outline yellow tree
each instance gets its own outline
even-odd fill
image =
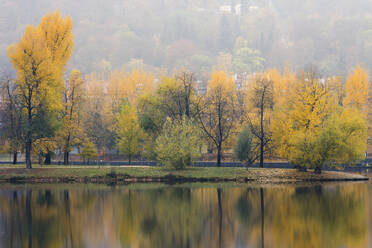
[[[294,157],[297,157],[298,152],[304,150],[298,149],[300,141],[305,144],[301,148],[314,148],[310,143],[318,133],[323,123],[330,113],[330,107],[332,106],[329,93],[326,88],[317,79],[314,73],[302,73],[302,75],[298,78],[291,94],[287,95],[287,100],[281,104],[284,105],[276,108],[272,124],[272,130],[273,136],[277,150],[280,156],[287,158],[290,162],[294,162]],[[311,157],[310,151],[308,151],[303,153]],[[302,167],[306,165],[298,165]]]
[[[138,97],[143,94],[148,92],[152,92],[155,86],[154,81],[154,77],[152,73],[146,73],[145,71],[136,69],[131,71],[131,72],[128,76],[125,82],[124,89],[125,96],[132,105],[136,106]]]
[[[43,17],[38,27],[41,29],[48,48],[51,54],[52,63],[56,66],[56,72],[55,70],[56,78],[54,84],[56,95],[54,98],[54,103],[56,107],[62,110],[63,101],[62,100],[64,89],[64,77],[65,67],[71,55],[73,46],[72,20],[70,17],[62,18],[59,11],[54,12],[56,13],[49,13]],[[48,139],[41,139],[39,142],[41,146],[50,147],[45,154],[45,162],[50,165],[51,157],[57,145],[57,140],[56,140],[59,127],[56,127],[57,119],[57,115],[49,115],[49,119],[53,117],[56,119],[45,124],[53,125],[48,129],[51,131]],[[47,144],[43,145],[43,140],[47,140]],[[55,145],[50,146],[53,142]]]
[[[26,164],[27,168],[32,168],[31,161],[31,150],[33,141],[37,138],[35,133],[37,128],[34,120],[38,117],[38,113],[44,102],[53,95],[54,89],[53,85],[49,83],[55,81],[55,72],[50,53],[46,45],[40,29],[34,27],[28,26],[20,42],[9,47],[9,55],[11,62],[17,73],[17,79],[16,83],[18,88],[18,93],[20,97],[21,104],[26,113],[26,126],[25,137],[26,159]]]
[[[370,87],[369,78],[369,74],[367,70],[360,66],[357,66],[353,71],[348,77],[345,85],[344,92],[345,96],[343,100],[343,105],[346,107],[353,108],[363,113],[366,123],[371,117],[371,113],[369,107],[369,93]],[[368,125],[368,134],[370,134],[372,130],[370,125]]]
[[[115,129],[117,125],[117,119],[116,117],[120,110],[120,106],[124,103],[128,102],[134,107],[136,107],[138,103],[138,98],[142,95],[153,90],[154,86],[154,78],[151,73],[147,73],[142,70],[132,70],[129,74],[122,71],[115,71],[111,72],[108,79],[104,79],[105,95],[105,99],[103,109],[104,120],[104,124],[110,132],[115,133]]]
[[[56,13],[49,13],[43,17],[39,26],[42,32],[48,48],[50,50],[53,62],[59,67],[59,75],[62,79],[65,67],[71,55],[73,46],[73,37],[72,28],[73,26],[71,17],[62,18],[59,11],[56,11]]]
[[[130,104],[124,104],[121,106],[121,110],[117,117],[117,128],[116,133],[118,137],[118,143],[117,145],[120,152],[128,156],[129,165],[131,162],[133,155],[137,155],[140,151],[140,142],[144,137],[144,133],[141,127],[140,127],[136,111]]]
[[[217,151],[217,165],[220,166],[221,162],[222,152],[226,143],[233,134],[236,120],[236,103],[237,105],[235,83],[230,75],[223,71],[213,71],[211,80],[208,83],[207,92],[205,98],[204,106],[199,108],[198,112],[200,125],[205,135],[215,147]]]
[[[31,153],[33,141],[37,139],[37,126],[44,125],[34,120],[40,120],[40,113],[45,113],[62,108],[61,99],[63,84],[62,78],[65,66],[71,54],[72,45],[72,23],[70,17],[63,20],[60,16],[58,11],[56,14],[49,14],[42,19],[42,21],[38,27],[28,26],[24,34],[19,43],[9,46],[8,53],[11,62],[17,73],[17,85],[22,104],[26,114],[26,133],[25,131],[26,162],[27,168],[31,168]]]
[[[366,127],[360,114],[356,111],[341,108],[338,104],[340,98],[332,90],[332,85],[331,81],[320,82],[313,73],[303,73],[297,80],[292,94],[288,95],[287,100],[282,108],[277,108],[272,125],[272,130],[277,149],[281,156],[288,159],[291,163],[301,168],[314,168],[316,173],[320,173],[322,167],[330,163],[353,162],[359,160],[365,148],[365,133]]]
[[[353,71],[348,77],[345,86],[345,96],[343,100],[343,105],[349,107],[356,108],[367,116],[368,112],[368,102],[369,84],[370,86],[368,72],[360,66],[357,66]]]
[[[84,95],[83,86],[83,82],[80,71],[76,70],[72,70],[70,74],[69,78],[66,82],[65,86],[64,99],[64,107],[62,113],[63,128],[61,130],[59,134],[62,144],[62,150],[64,154],[64,164],[69,164],[69,154],[73,146],[81,144],[84,137],[84,134],[81,125],[82,106]]]

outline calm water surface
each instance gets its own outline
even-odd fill
[[[337,184],[282,186],[243,186],[221,185],[217,187],[200,184],[184,186],[148,185],[134,185],[113,187],[96,185],[50,185],[18,186],[4,185],[0,186],[0,247],[33,247],[37,248],[82,247],[238,247],[323,247],[330,248],[353,247],[372,247],[372,183],[345,183]]]

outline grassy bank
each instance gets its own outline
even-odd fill
[[[260,182],[272,182],[276,183],[285,182],[329,181],[369,180],[368,178],[360,175],[350,173],[325,171],[319,175],[309,172],[302,172],[292,169],[285,169],[229,168],[225,167],[221,168],[214,167],[202,168],[189,168],[185,170],[176,171],[158,167],[105,167],[101,168],[92,166],[88,167],[87,166],[81,167],[75,166],[67,167],[57,166],[45,167],[35,166],[35,168],[30,170],[22,168],[11,168],[11,166],[2,166],[0,169],[0,182],[12,182],[16,183],[29,182],[63,183],[67,182],[90,183],[113,183],[117,182],[121,183],[140,182],[237,182],[247,182],[251,181]]]

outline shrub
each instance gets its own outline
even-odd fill
[[[157,159],[160,163],[160,164],[169,168],[178,169],[183,169],[187,166],[192,165],[195,160],[201,155],[199,150],[200,144],[199,136],[200,138],[200,132],[191,119],[184,118],[181,120],[171,120],[169,117],[164,124],[162,132],[156,140],[156,145],[155,150],[157,155]]]
[[[254,163],[258,156],[254,148],[253,147],[252,138],[252,134],[246,126],[239,135],[238,138],[237,142],[234,148],[234,154],[237,159],[248,166]]]

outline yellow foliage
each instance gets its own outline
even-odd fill
[[[80,71],[76,70],[72,70],[68,79],[65,86],[64,101],[64,107],[62,113],[63,128],[59,131],[58,137],[62,142],[62,151],[67,152],[71,152],[72,146],[81,144],[84,137],[84,132],[81,124],[82,114],[82,106],[84,95],[83,86],[84,88],[82,77]]]
[[[33,110],[43,102],[44,107],[50,110],[62,108],[61,99],[63,84],[63,78],[64,68],[70,56],[73,43],[72,24],[71,18],[62,19],[58,11],[54,14],[47,14],[42,20],[39,26],[35,27],[31,26],[27,26],[26,30],[19,43],[10,46],[8,52],[10,60],[17,73],[17,83],[21,97],[25,107]]]
[[[56,11],[56,13],[49,13],[43,17],[39,26],[46,42],[46,44],[52,56],[52,60],[59,68],[62,74],[59,76],[63,76],[64,68],[68,61],[71,55],[73,46],[72,20],[70,17],[62,18],[59,11]]]
[[[128,75],[126,86],[124,91],[130,103],[136,105],[137,103],[137,98],[144,93],[153,91],[155,87],[154,78],[153,74],[151,73],[147,73],[141,70],[134,70]]]
[[[144,138],[144,133],[142,129],[139,124],[137,114],[134,108],[128,104],[124,104],[121,108],[120,114],[117,114],[117,126],[116,131],[118,138],[118,147],[120,152],[126,155],[128,155],[129,159],[129,164],[133,155],[137,155],[140,151],[140,140]]]
[[[220,91],[225,93],[224,94],[220,94],[222,98],[223,97],[227,97],[231,94],[235,94],[236,90],[235,82],[234,81],[231,75],[230,75],[224,71],[215,71],[212,73],[212,77],[210,81],[208,81],[207,90],[207,94],[213,94],[212,92]]]
[[[311,168],[320,168],[326,164],[333,162],[338,163],[345,162],[352,163],[362,159],[366,146],[366,124],[362,117],[357,110],[349,109],[343,109],[338,104],[340,100],[340,85],[339,80],[330,78],[321,83],[312,73],[304,73],[297,78],[297,82],[293,86],[293,90],[281,106],[276,108],[273,120],[271,126],[274,141],[279,155],[287,159],[294,164]]]
[[[369,76],[367,71],[360,66],[357,66],[349,76],[348,76],[345,87],[345,97],[343,100],[343,105],[349,107],[355,108],[367,115],[368,111],[368,106],[369,80]]]
[[[42,101],[47,101],[55,103],[55,101],[52,96],[56,96],[55,88],[56,70],[55,66],[52,62],[51,52],[47,47],[41,29],[31,26],[27,26],[26,30],[19,43],[10,46],[8,52],[10,60],[17,73],[17,83],[20,96],[24,106],[29,106],[30,109],[35,110],[34,107],[40,105]],[[53,106],[47,105],[50,109]]]

